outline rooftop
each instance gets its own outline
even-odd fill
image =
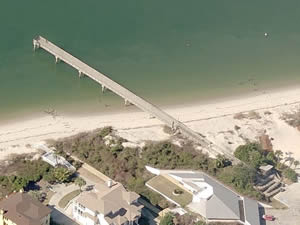
[[[272,169],[274,167],[271,165],[266,165],[264,166],[260,166],[259,169],[266,172]]]
[[[189,204],[192,200],[193,197],[192,194],[186,191],[182,188],[178,186],[165,177],[163,176],[156,176],[147,182],[147,186],[159,192],[176,203],[181,206],[185,206]],[[179,189],[182,190],[183,193],[179,195],[174,195],[173,193],[175,189]]]
[[[40,220],[50,214],[51,212],[50,208],[47,207],[38,201],[34,199],[29,195],[25,193],[14,193],[9,196],[8,197],[1,200],[0,201],[0,207],[4,212],[4,217],[12,221],[17,224],[28,225],[40,225]]]
[[[193,186],[197,187],[194,193],[193,203],[192,204],[193,208],[197,208],[200,214],[205,217],[209,219],[233,219],[235,220],[240,218],[239,206],[238,202],[240,198],[237,194],[233,192],[220,183],[203,173],[196,172],[192,173],[173,172],[170,175],[190,187],[190,183],[193,183]]]
[[[103,184],[101,185],[97,185],[94,190],[87,192],[83,192],[77,200],[77,202],[89,209],[95,212],[100,212],[98,213],[104,214],[105,218],[108,222],[113,222],[116,224],[120,225],[127,221],[131,221],[138,216],[140,216],[140,210],[142,206],[134,202],[139,198],[139,195],[133,192],[127,192],[121,184],[117,183],[109,187]]]
[[[247,221],[249,225],[259,225],[258,202],[242,197],[205,173],[190,171],[160,170],[148,167],[149,172],[154,171],[158,175],[151,180],[147,184],[151,188],[162,194],[172,200],[176,201],[175,198],[180,196],[167,195],[165,189],[169,190],[169,182],[173,183],[173,189],[177,187],[183,189],[192,195],[192,200],[189,200],[188,208],[192,211],[199,214],[209,220],[226,220]],[[152,180],[159,179],[159,177],[164,177],[165,179],[159,186],[154,184]],[[188,201],[187,196],[184,200]],[[181,206],[185,205],[180,204]]]

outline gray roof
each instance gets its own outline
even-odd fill
[[[258,203],[255,201],[245,197],[244,200],[245,219],[250,225],[260,225],[259,212],[258,207]]]
[[[169,174],[182,178],[184,182],[196,189],[196,190],[201,191],[199,187],[197,188],[190,183],[196,181],[197,183],[197,179],[203,179],[203,181],[207,183],[213,187],[213,195],[205,203],[205,207],[204,205],[200,206],[199,204],[199,209],[202,208],[200,211],[202,212],[204,217],[208,219],[218,219],[235,220],[239,220],[240,216],[239,203],[240,197],[232,191],[224,186],[224,185],[211,178],[205,174],[200,172],[193,173],[183,172],[175,172]]]
[[[205,183],[206,182],[213,187],[213,192],[214,192],[213,196],[209,199],[208,198],[206,209],[207,218],[210,219],[240,219],[240,214],[238,201],[240,200],[240,197],[229,189],[227,188],[223,185],[206,175],[204,175],[205,179]]]

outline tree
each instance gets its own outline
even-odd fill
[[[294,163],[295,159],[292,157],[290,157],[289,162],[290,163],[289,168],[291,168],[291,167]]]
[[[294,162],[295,170],[300,164],[300,162],[297,160],[295,160]]]
[[[257,169],[263,162],[264,161],[262,155],[262,153],[258,151],[253,151],[249,153],[249,157],[248,161],[249,163],[252,167]]]
[[[16,191],[18,191],[24,188],[28,185],[29,181],[25,178],[12,175],[13,176],[9,176],[8,178],[12,186],[12,189]]]
[[[55,178],[53,170],[50,170],[49,172],[44,175],[43,179],[48,182],[48,183],[53,184],[56,182],[56,178]]]
[[[248,164],[255,168],[257,168],[263,163],[265,159],[262,152],[261,147],[258,143],[248,143],[244,145],[241,145],[236,149],[234,153],[235,157]]]
[[[172,213],[167,213],[160,221],[159,225],[174,225],[173,218],[174,220],[174,217]]]
[[[81,189],[85,184],[86,186],[86,181],[82,178],[81,177],[77,177],[75,180],[75,185],[79,186],[80,187],[80,191],[82,191],[82,189]]]
[[[30,195],[35,199],[41,202],[42,202],[44,201],[46,197],[46,193],[42,193],[36,190],[32,190],[27,193]]]
[[[70,171],[67,169],[62,167],[58,167],[53,170],[53,174],[57,182],[60,183],[68,182],[70,178],[71,174],[72,175]]]
[[[259,192],[254,189],[253,187],[256,174],[256,172],[254,168],[241,164],[230,167],[226,167],[218,174],[218,178],[225,183],[235,188],[235,189],[243,194],[247,195],[250,197],[254,197],[259,199],[263,198],[262,197]]]
[[[281,150],[277,150],[275,151],[275,155],[276,157],[278,162],[280,162],[283,158],[282,159],[283,155],[283,152]]]
[[[297,173],[293,170],[290,168],[288,168],[284,170],[283,173],[284,177],[285,177],[291,181],[293,182],[297,182]]]
[[[219,168],[223,168],[227,166],[231,165],[230,159],[229,161],[224,155],[218,154],[216,160],[216,167]]]
[[[284,164],[288,161],[291,161],[293,159],[292,156],[293,153],[291,152],[285,152],[285,155],[287,156],[285,156],[283,164]]]
[[[278,161],[278,160],[274,152],[268,152],[265,159],[265,162],[274,166],[276,166]]]

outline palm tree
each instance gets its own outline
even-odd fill
[[[58,181],[59,183],[63,183],[69,181],[70,176],[72,175],[70,171],[67,169],[63,167],[58,167],[56,168],[55,168],[53,172],[54,172],[54,176],[57,182]]]
[[[282,160],[283,152],[281,150],[277,150],[275,151],[275,155],[276,157],[278,162],[279,162]]]
[[[300,164],[300,162],[298,160],[294,160],[294,162],[295,170]]]
[[[289,161],[290,163],[289,167],[290,169],[293,164],[295,160],[293,157],[290,157]]]
[[[284,164],[289,161],[290,163],[293,159],[292,154],[294,153],[290,152],[285,152],[285,156],[286,155],[284,159],[283,164]]]
[[[81,177],[77,177],[75,180],[74,184],[75,182],[75,186],[76,185],[80,187],[80,191],[82,191],[82,188],[85,184],[86,186],[86,181],[82,178]]]

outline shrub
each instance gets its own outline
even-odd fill
[[[69,181],[72,174],[68,169],[62,167],[58,167],[52,170],[53,175],[58,183],[64,183]]]
[[[174,194],[178,194],[178,195],[183,193],[183,190],[182,190],[178,188],[177,187],[174,191]]]
[[[254,189],[254,182],[256,174],[256,170],[252,168],[241,164],[236,166],[228,167],[224,168],[218,175],[218,178],[226,184],[232,187],[236,190],[241,193],[261,200],[263,197],[259,192]]]
[[[56,179],[52,170],[50,171],[46,174],[44,175],[43,179],[48,182],[48,183],[53,184],[56,182]]]
[[[298,178],[297,177],[297,173],[293,170],[290,168],[285,168],[287,169],[283,170],[283,176],[293,182],[297,182]]]
[[[159,225],[174,225],[173,218],[174,220],[174,215],[170,213],[167,213],[160,221]]]
[[[256,169],[260,166],[266,163],[274,165],[277,163],[277,160],[274,154],[275,153],[269,153],[265,155],[261,148],[261,146],[257,143],[247,143],[249,144],[241,145],[235,150],[234,155],[236,157],[247,164]]]
[[[99,134],[102,138],[112,133],[113,130],[111,126],[107,126],[107,127],[102,128],[99,133]]]
[[[50,170],[51,166],[47,163],[41,160],[35,160],[33,161],[25,160],[22,165],[20,171],[17,172],[18,176],[20,176],[28,180],[29,181],[35,182],[38,181]]]

